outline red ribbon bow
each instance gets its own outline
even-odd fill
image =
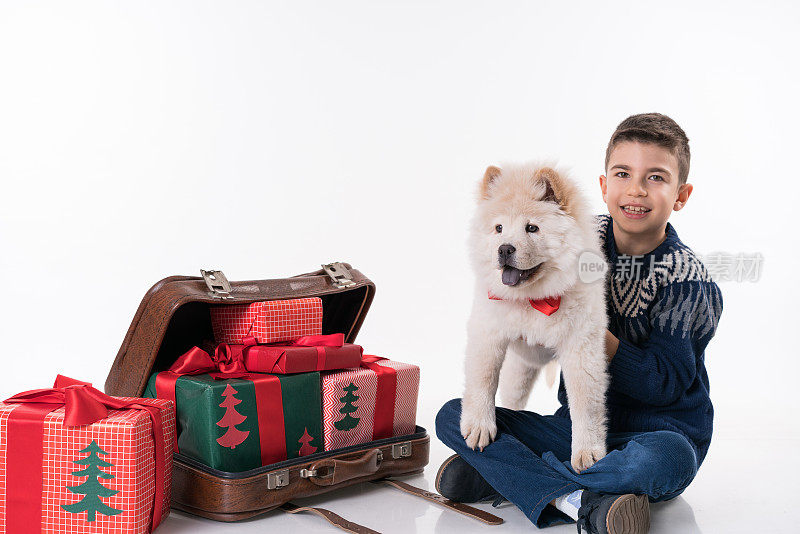
[[[163,482],[166,460],[163,444],[164,436],[159,407],[141,403],[137,401],[127,401],[107,395],[87,383],[61,375],[57,375],[53,388],[32,390],[16,394],[3,402],[10,404],[30,404],[30,410],[15,409],[9,419],[9,426],[18,410],[20,430],[29,430],[36,424],[36,437],[24,432],[14,436],[14,440],[9,439],[9,453],[12,447],[11,442],[15,440],[20,447],[14,447],[26,460],[17,474],[10,464],[8,477],[20,475],[28,478],[36,468],[35,478],[41,483],[42,460],[43,422],[47,414],[63,406],[65,410],[63,425],[71,427],[91,424],[108,417],[108,409],[138,409],[147,411],[151,419],[154,442],[155,472],[155,491],[151,517],[151,530],[156,528],[161,521],[163,496]],[[17,516],[19,526],[27,525],[24,529],[34,528],[38,533],[41,516],[41,502],[35,503],[28,496],[24,500],[30,503],[16,514],[9,514],[9,523],[14,520],[11,515]],[[14,485],[8,484],[10,492]]]
[[[179,375],[195,375],[199,374],[226,375],[240,375],[248,372],[244,365],[241,350],[232,350],[227,344],[221,344],[215,348],[213,357],[204,350],[196,346],[190,349],[182,355],[170,366],[169,371]],[[224,376],[229,379],[233,376]]]

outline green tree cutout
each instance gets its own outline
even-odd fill
[[[95,522],[97,511],[108,516],[116,515],[124,511],[113,508],[103,503],[99,498],[112,496],[120,491],[107,488],[100,483],[98,479],[114,479],[114,475],[102,471],[99,467],[113,467],[113,464],[103,461],[97,454],[109,455],[101,449],[94,440],[88,446],[79,452],[90,454],[85,458],[73,461],[75,464],[88,466],[84,469],[70,473],[75,477],[88,477],[86,481],[77,486],[66,486],[72,493],[86,495],[81,501],[68,505],[60,505],[65,511],[72,513],[88,512],[87,517],[87,522]]]
[[[334,422],[334,427],[341,431],[345,431],[353,429],[358,425],[360,418],[353,417],[349,414],[356,412],[359,408],[353,404],[361,397],[354,395],[354,391],[360,389],[351,382],[348,386],[343,388],[343,391],[347,392],[345,396],[339,399],[345,405],[339,409],[340,413],[345,414],[345,417],[338,421]]]

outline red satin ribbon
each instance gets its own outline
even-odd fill
[[[180,376],[188,375],[209,374],[214,378],[247,378],[249,374],[243,363],[241,351],[231,351],[221,345],[216,350],[213,358],[205,351],[196,346],[190,349],[176,360],[168,370],[157,374],[155,384],[157,398],[171,400],[177,406],[175,394],[175,383]],[[179,452],[176,438],[174,451]]]
[[[132,401],[126,401],[105,394],[88,384],[62,375],[57,375],[53,388],[33,390],[17,394],[3,402],[10,404],[23,404],[11,412],[8,421],[7,481],[6,531],[22,534],[38,534],[41,530],[41,499],[33,499],[31,495],[42,495],[44,422],[46,415],[63,406],[65,410],[63,425],[69,427],[88,425],[106,418],[110,409],[137,409],[147,411],[151,419],[154,444],[155,472],[155,485],[154,502],[151,512],[151,532],[161,523],[164,494],[163,482],[166,465],[166,457],[163,446],[164,434],[159,407]]]
[[[561,296],[556,296],[554,297],[546,297],[542,299],[529,299],[530,305],[534,308],[548,316],[549,316],[560,308]],[[488,298],[492,300],[505,300],[496,296],[489,291]]]
[[[267,465],[286,459],[285,428],[282,403],[273,401],[282,398],[280,379],[274,375],[249,373],[243,363],[243,352],[241,347],[234,349],[226,344],[221,344],[216,347],[213,357],[203,350],[195,346],[178,358],[168,370],[157,374],[155,384],[157,397],[170,400],[177,405],[175,390],[177,380],[180,376],[206,374],[215,379],[224,379],[241,378],[254,382],[258,422],[262,465]],[[244,338],[245,346],[255,345],[255,338]],[[180,452],[176,438],[173,452]]]
[[[243,353],[248,347],[256,345],[256,339],[253,337],[243,338],[243,344],[230,345],[225,343],[218,344],[213,355],[195,346],[182,355],[170,366],[169,371],[178,375],[212,374],[216,378],[238,378],[234,374],[245,375],[249,372],[244,363]],[[325,347],[342,347],[344,343],[344,333],[303,336],[289,344],[266,344],[261,346],[278,347],[313,347],[317,349],[318,355],[318,362],[324,366],[325,360]]]
[[[242,351],[231,350],[229,345],[221,344],[216,347],[213,358],[204,350],[195,346],[182,355],[170,366],[169,371],[180,375],[193,375],[211,373],[217,373],[227,375],[248,373],[242,358]],[[254,338],[248,338],[244,341],[252,340]]]
[[[325,347],[343,347],[345,338],[344,333],[336,333],[325,335],[314,335],[302,336],[287,346],[292,347],[312,347],[316,348],[317,354],[317,369],[326,369],[326,352]]]
[[[287,346],[313,346],[342,347],[344,343],[345,337],[343,333],[333,333],[335,334],[313,335],[302,336],[291,343]],[[274,343],[278,346],[283,345],[280,343]]]
[[[273,375],[266,375],[250,374],[244,377],[254,383],[260,446],[261,460],[262,465],[269,465],[286,459],[287,455],[285,435],[285,426],[283,410],[281,385],[278,377]]]
[[[361,367],[369,369],[377,374],[377,384],[375,414],[373,428],[373,440],[392,437],[396,397],[397,381],[397,374],[395,368],[379,365],[375,362],[388,359],[387,358],[371,355],[362,355]]]

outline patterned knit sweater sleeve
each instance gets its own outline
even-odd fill
[[[659,288],[653,301],[649,316],[651,331],[649,337],[639,345],[619,337],[619,346],[610,363],[611,382],[610,388],[650,405],[667,406],[679,400],[695,380],[699,369],[703,369],[702,359],[706,346],[715,334],[722,307],[722,296],[717,284],[710,280],[675,280]]]

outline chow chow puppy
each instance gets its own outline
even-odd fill
[[[563,372],[572,422],[571,463],[576,472],[581,472],[606,455],[606,429],[605,396],[609,380],[604,346],[607,321],[603,278],[585,284],[579,277],[579,258],[601,263],[602,273],[607,270],[594,217],[582,193],[564,172],[545,165],[530,163],[488,167],[479,187],[479,198],[469,240],[471,259],[476,275],[475,295],[468,327],[465,369],[466,373],[465,389],[462,401],[461,432],[470,448],[483,450],[496,436],[495,395],[499,384],[503,405],[512,409],[523,409],[541,368],[557,360]]]

